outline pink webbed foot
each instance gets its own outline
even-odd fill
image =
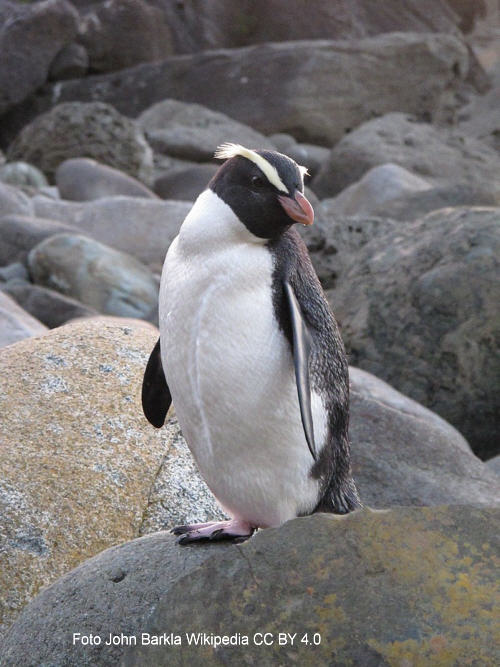
[[[230,540],[236,543],[240,543],[248,539],[255,532],[255,527],[244,521],[239,519],[233,519],[226,521],[212,522],[188,525],[182,525],[174,528],[170,531],[176,535],[182,535],[177,542],[182,545],[188,544],[193,542]]]

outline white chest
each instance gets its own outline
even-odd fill
[[[180,235],[171,246],[165,262],[160,295],[160,325],[163,363],[168,384],[184,435],[210,488],[229,513],[265,525],[276,525],[302,511],[311,510],[317,500],[318,486],[308,475],[312,460],[305,439],[301,422],[290,346],[280,330],[274,314],[272,299],[273,259],[264,244],[249,239],[247,230],[238,229],[239,221],[223,220],[218,229],[206,233],[195,217],[187,220]],[[226,238],[229,224],[237,227]]]

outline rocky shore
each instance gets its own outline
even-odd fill
[[[247,663],[266,656],[263,664],[496,665],[493,636],[494,556],[499,499],[500,293],[500,23],[497,2],[390,0],[381,10],[368,1],[315,0],[306,13],[300,0],[255,1],[85,0],[4,1],[0,6],[0,594],[0,665],[130,665]],[[301,231],[341,329],[350,360],[351,402],[350,433],[354,476],[366,509],[344,518],[316,514],[258,534],[244,545],[178,548],[166,531],[174,524],[224,516],[196,469],[172,411],[165,429],[156,432],[143,418],[140,403],[141,376],[156,337],[159,278],[165,253],[191,206],[218,167],[212,153],[223,140],[282,151],[310,169],[305,189],[317,215],[313,228]],[[105,642],[105,636],[160,635],[165,628],[179,630],[181,649]],[[186,632],[248,636],[250,645],[187,645]],[[280,632],[307,634],[310,644],[278,643]],[[73,633],[103,637],[100,645],[73,643]],[[269,632],[275,643],[258,647],[253,638]]]

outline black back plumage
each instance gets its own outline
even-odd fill
[[[292,347],[293,339],[291,318],[284,287],[285,282],[290,284],[299,303],[310,337],[309,371],[311,388],[322,397],[328,416],[328,429],[326,441],[311,469],[311,475],[322,482],[322,491],[316,511],[327,511],[343,514],[360,506],[359,498],[351,475],[348,433],[349,419],[349,387],[347,359],[339,330],[309,257],[306,246],[295,229],[291,227],[277,239],[267,242],[274,259],[273,286],[273,304],[276,318],[281,329]]]

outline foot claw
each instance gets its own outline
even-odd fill
[[[225,540],[240,543],[249,538],[253,533],[256,528],[241,520],[234,519],[229,521],[213,522],[203,524],[183,525],[175,527],[170,531],[175,535],[181,535],[177,542],[179,545],[185,545],[190,543],[208,541],[220,541]]]

